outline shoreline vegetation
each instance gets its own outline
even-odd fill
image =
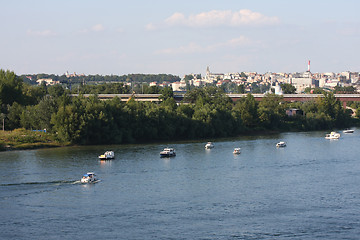
[[[0,131],[0,151],[17,150],[24,150],[44,148],[49,148],[58,147],[69,146],[72,145],[68,142],[60,142],[54,138],[53,134],[42,132],[36,132],[31,130],[21,129],[17,129],[10,131]]]
[[[21,128],[22,129],[17,129],[5,131],[0,131],[0,151],[27,150],[46,148],[67,147],[76,145],[69,142],[62,142],[56,139],[55,135],[50,133],[28,130]],[[268,135],[280,133],[279,131],[260,131],[258,132],[248,132],[244,135],[249,136]],[[188,139],[184,141],[209,141],[205,138],[203,139]],[[150,143],[149,141],[145,142],[139,141],[138,144],[144,143]],[[176,140],[173,142],[181,142],[185,140]],[[160,143],[165,141],[155,141]],[[152,140],[151,143],[155,143]],[[241,135],[239,136],[245,136]]]
[[[21,129],[16,129],[8,131],[0,131],[0,152],[5,151],[30,150],[48,148],[69,147],[79,145],[69,142],[63,142],[56,139],[56,135],[51,133],[37,132],[31,130]],[[260,131],[249,131],[245,133],[241,134],[237,136],[231,136],[231,138],[246,136],[248,137],[253,136],[263,136],[277,134],[284,132],[302,132],[298,130],[278,131],[280,130],[262,130]],[[171,140],[171,142],[178,142],[201,141],[208,142],[209,138],[197,138],[193,139],[177,139]],[[170,141],[161,140],[155,141],[139,141],[135,144],[162,143],[167,143]],[[210,138],[211,141],[215,141],[220,139],[227,139],[227,137]],[[126,143],[129,144],[134,144],[134,143]]]
[[[116,97],[110,100],[103,101],[98,98],[96,93],[88,97],[80,96],[70,96],[71,92],[59,84],[52,86],[41,85],[34,86],[26,84],[12,72],[0,70],[0,97],[1,117],[6,131],[0,134],[0,146],[1,150],[12,149],[26,149],[78,145],[124,144],[175,141],[185,141],[201,139],[216,139],[270,132],[305,131],[341,129],[353,126],[359,126],[360,106],[357,102],[351,103],[351,107],[357,110],[355,117],[351,116],[352,110],[343,108],[342,103],[336,98],[332,92],[323,92],[324,96],[308,102],[284,102],[282,95],[266,94],[261,101],[256,101],[253,95],[249,94],[235,102],[227,96],[224,89],[214,86],[208,86],[188,90],[181,103],[176,103],[172,89],[166,86],[160,90],[159,102],[142,102],[130,97],[126,103]],[[113,86],[105,84],[98,85],[97,89],[106,88]],[[295,114],[288,114],[288,109],[295,110]],[[115,85],[120,87],[119,91],[124,90],[123,85]],[[46,129],[46,133],[42,133],[40,129]]]

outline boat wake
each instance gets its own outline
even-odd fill
[[[36,185],[59,185],[72,184],[76,184],[81,182],[78,180],[71,180],[67,181],[61,180],[57,180],[59,181],[40,182],[32,182],[14,183],[0,184],[0,186],[19,186]]]
[[[59,181],[39,182],[28,182],[14,183],[10,183],[0,184],[0,200],[4,200],[14,198],[27,196],[35,194],[40,194],[48,192],[52,192],[65,187],[69,187],[76,184],[80,184],[82,183],[78,180],[57,180]]]

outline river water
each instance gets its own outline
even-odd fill
[[[360,128],[352,134],[343,134],[339,140],[324,140],[325,132],[286,133],[263,136],[241,137],[214,141],[215,148],[208,150],[203,149],[206,142],[188,142],[161,144],[124,145],[71,147],[22,151],[0,152],[0,239],[277,239],[360,239]],[[77,181],[88,171],[94,171],[102,181],[95,184],[81,184]],[[172,158],[159,158],[159,152],[165,147],[174,147],[178,155]],[[107,150],[114,150],[116,159],[109,161],[99,161],[96,157]],[[287,141],[287,147],[276,149],[275,144],[279,141]],[[233,155],[234,147],[242,147],[241,155]]]

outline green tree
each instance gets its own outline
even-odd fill
[[[40,86],[33,86],[25,84],[24,83],[23,90],[23,97],[24,99],[23,104],[26,105],[34,105],[38,104],[41,100],[46,95],[46,91],[44,87]]]
[[[287,83],[283,83],[281,84],[280,85],[282,90],[284,94],[292,94],[296,93],[296,88],[291,84]]]
[[[239,85],[237,87],[237,93],[242,94],[246,93],[245,92],[245,85],[243,84]]]
[[[255,94],[256,93],[261,93],[261,89],[259,85],[260,84],[255,83],[257,82],[252,82],[254,83],[251,83],[251,92]]]
[[[178,114],[183,117],[185,117],[191,119],[194,113],[193,105],[187,104],[180,104],[178,108],[177,109]]]
[[[335,119],[335,118],[339,109],[338,105],[339,106],[341,107],[341,104],[339,100],[337,99],[336,98],[334,94],[329,92],[325,92],[323,95],[323,98],[320,98],[318,99],[319,109],[320,112],[323,112],[328,115],[333,119]]]
[[[159,99],[164,101],[171,98],[173,99],[174,96],[173,91],[171,87],[165,87],[160,91],[161,97],[160,95]]]
[[[16,128],[20,128],[21,126],[20,118],[24,109],[24,107],[18,103],[16,102],[15,101],[12,105],[8,105],[7,123],[5,126],[7,130],[12,130]]]
[[[360,107],[356,109],[356,118],[360,119]]]
[[[65,93],[65,89],[59,84],[55,84],[55,85],[48,87],[48,91],[49,95],[55,98],[57,98],[64,94]]]
[[[237,101],[234,107],[234,110],[240,112],[240,115],[242,123],[243,124],[248,128],[253,128],[257,126],[258,124],[258,104],[252,94],[247,94],[247,96]]]
[[[334,93],[352,94],[356,93],[356,88],[353,86],[339,87],[341,86],[335,86],[334,91]]]
[[[272,94],[266,94],[266,95],[260,102],[258,111],[260,124],[264,127],[268,129],[273,129],[280,128],[286,115],[285,106],[286,105],[282,104],[283,97],[278,95]]]
[[[14,102],[22,103],[23,99],[22,93],[23,83],[22,79],[16,76],[15,73],[8,70],[6,71],[0,69],[0,104],[4,104],[5,105],[10,104],[10,105]]]
[[[64,141],[68,141],[74,143],[81,143],[81,140],[85,137],[83,130],[87,124],[84,117],[84,106],[82,98],[74,98],[72,104],[60,106],[57,112],[51,116],[51,123],[54,127],[54,131],[57,132],[57,136]]]

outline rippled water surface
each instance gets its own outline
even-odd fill
[[[214,141],[215,148],[208,150],[203,149],[206,142],[194,142],[161,144],[72,147],[23,151],[0,152],[0,239],[360,239],[360,128],[352,134],[343,134],[340,140],[325,140],[325,132],[286,133],[277,135],[234,138]],[[80,176],[89,171],[95,171],[102,182],[94,184],[79,184]],[[177,156],[173,158],[159,158],[159,152],[167,146],[176,148]],[[96,157],[107,150],[114,150],[117,159],[110,161],[99,161]],[[277,149],[274,145],[279,141],[286,141],[288,147]],[[234,147],[242,147],[241,155],[233,155]]]

